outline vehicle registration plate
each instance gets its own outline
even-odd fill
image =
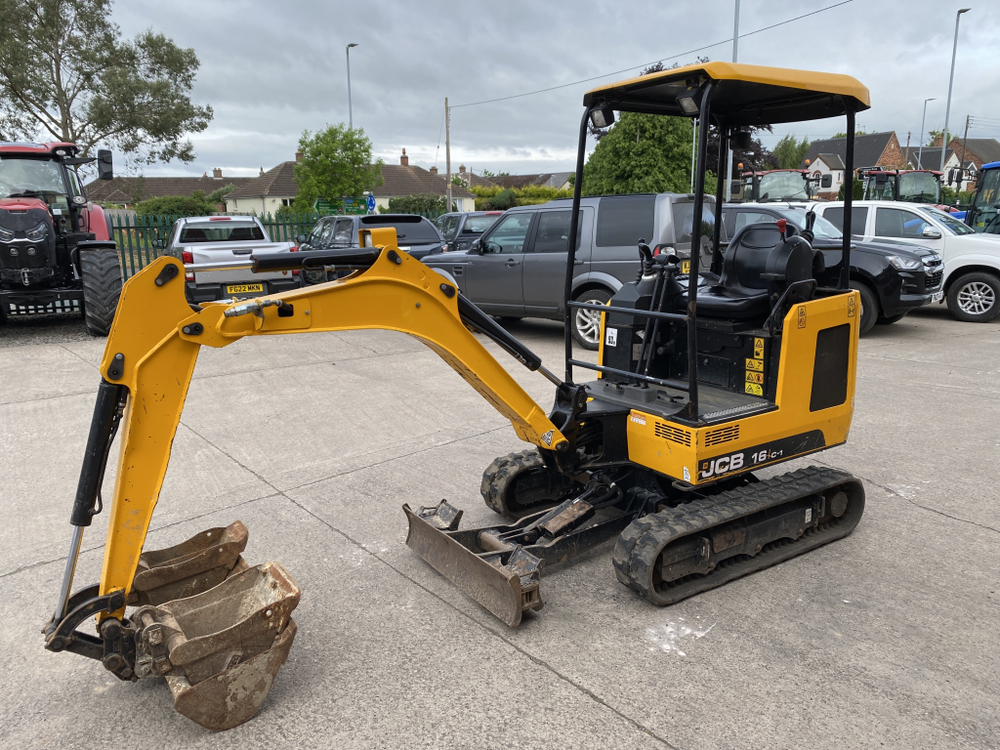
[[[943,298],[944,294],[942,290],[933,294],[931,298],[932,303],[940,302]]]
[[[264,292],[263,285],[264,284],[259,283],[255,284],[247,284],[227,285],[227,294],[236,294],[258,292]]]

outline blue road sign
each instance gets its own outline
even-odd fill
[[[373,211],[376,207],[376,203],[375,199],[373,195],[369,194],[367,197],[367,207],[369,211]]]

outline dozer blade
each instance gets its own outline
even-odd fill
[[[437,507],[421,508],[415,513],[407,505],[403,506],[409,526],[406,544],[424,560],[482,606],[511,627],[516,627],[521,621],[524,610],[540,610],[543,606],[539,589],[539,559],[519,546],[509,549],[492,549],[488,546],[496,531],[517,528],[501,526],[484,529],[456,530],[462,513],[443,501]]]
[[[214,588],[194,596],[157,605],[141,606],[131,616],[138,629],[136,653],[136,674],[140,677],[159,675],[165,677],[174,696],[176,710],[202,726],[214,730],[230,729],[250,719],[263,702],[280,667],[287,658],[296,630],[291,614],[300,599],[300,588],[279,563],[272,562],[235,573]]]
[[[248,530],[242,522],[236,521],[226,527],[208,529],[180,544],[161,550],[145,551],[141,554],[127,604],[134,606],[150,604],[154,605],[199,594],[212,588],[222,582],[233,572],[238,572],[248,567],[240,556],[248,542]]]

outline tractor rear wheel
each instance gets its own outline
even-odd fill
[[[94,336],[103,337],[109,334],[122,289],[122,277],[119,256],[115,247],[81,250],[80,255],[80,268],[83,287],[85,324],[88,333]]]

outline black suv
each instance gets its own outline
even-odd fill
[[[309,235],[298,235],[296,239],[299,244],[300,251],[336,249],[358,247],[360,229],[393,227],[396,231],[399,248],[415,258],[420,259],[429,254],[441,252],[444,240],[437,228],[427,219],[419,215],[397,214],[373,214],[369,215],[339,215],[322,217],[313,228]]]
[[[941,289],[942,261],[940,255],[924,247],[900,243],[868,242],[855,241],[852,247],[850,285],[860,293],[862,306],[860,333],[866,334],[876,323],[895,323],[913,309],[929,303]],[[722,208],[726,233],[731,237],[744,226],[759,222],[773,222],[783,218],[800,232],[806,227],[806,211],[801,208],[754,204],[727,204]],[[828,221],[817,215],[813,228],[813,247],[823,252],[827,265],[826,272],[819,278],[820,284],[835,285],[840,274],[841,231]]]
[[[471,212],[457,212],[442,214],[433,222],[443,236],[446,243],[442,249],[443,252],[456,251],[467,251],[471,246],[473,241],[493,225],[503,213],[502,211],[475,211]]]

